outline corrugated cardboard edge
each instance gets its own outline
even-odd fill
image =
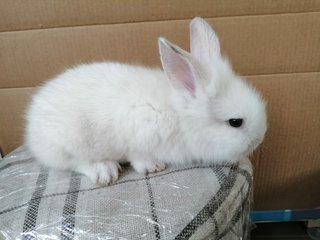
[[[189,46],[189,20],[177,20],[172,21],[166,21],[124,24],[89,26],[0,33],[0,88],[35,86],[68,68],[77,64],[103,60],[138,63],[148,66],[159,65],[159,56],[157,42],[158,36],[164,36],[171,41],[188,50]],[[207,19],[219,36],[223,50],[231,61],[235,70],[241,74],[246,75],[320,71],[320,59],[318,54],[320,50],[319,38],[320,34],[320,13],[301,13],[297,14],[290,14],[255,16],[249,16]]]
[[[103,24],[153,21],[168,20],[189,19],[197,16],[208,17],[222,17],[248,15],[309,12],[320,11],[320,2],[316,0],[301,1],[301,0],[240,0],[236,1],[230,0],[200,0],[196,1],[190,0],[155,0],[151,1],[137,0],[106,1],[102,0],[53,1],[51,0],[30,0],[26,1],[20,0],[2,0],[0,3],[0,31],[11,31],[31,29],[38,29]]]

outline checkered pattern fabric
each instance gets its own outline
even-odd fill
[[[7,156],[0,163],[0,239],[198,239],[245,239],[248,232],[248,220],[249,204],[252,181],[252,169],[248,158],[233,166],[203,166],[179,168],[168,167],[165,171],[144,176],[133,171],[130,166],[126,166],[118,181],[111,186],[96,186],[86,177],[74,172],[50,170],[40,165],[30,157],[26,151],[22,148]]]

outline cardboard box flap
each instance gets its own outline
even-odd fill
[[[157,40],[158,36],[164,36],[184,48],[189,50],[189,20],[179,20],[175,21],[164,21],[128,24],[102,25],[51,29],[0,33],[0,88],[13,87],[35,86],[67,68],[76,64],[105,60],[138,63],[149,65],[159,65],[159,58]],[[320,71],[320,46],[319,42],[320,30],[320,13],[302,13],[298,14],[289,14],[235,17],[207,19],[219,35],[223,50],[231,61],[236,71],[243,75],[249,75],[296,72],[313,72]]]
[[[303,1],[299,0],[262,0],[258,1],[252,0],[237,0],[239,1],[227,0],[223,1],[217,0],[200,0],[196,1],[190,0],[156,0],[152,1],[138,0],[120,0],[112,1],[98,0],[92,1],[88,0],[66,1],[38,0],[30,0],[26,1],[20,0],[2,0],[0,3],[0,31],[7,31],[31,29],[37,29],[74,26],[117,23],[151,21],[194,18],[194,16],[211,17],[217,17],[282,13],[292,13],[314,11],[320,11],[320,1],[314,0]]]

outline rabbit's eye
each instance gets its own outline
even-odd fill
[[[243,123],[243,119],[239,119],[241,118],[237,119],[229,119],[228,122],[231,127],[237,128],[241,127]]]

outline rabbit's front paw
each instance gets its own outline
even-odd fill
[[[165,167],[166,167],[164,163],[157,163],[150,161],[137,160],[132,162],[131,163],[133,167],[137,172],[146,174],[149,173],[159,172],[165,169]]]
[[[91,180],[93,182],[99,185],[107,185],[114,182],[118,179],[120,166],[117,162],[113,161],[105,161],[101,162],[96,162],[89,165],[84,168],[81,169],[81,172],[88,176]]]

